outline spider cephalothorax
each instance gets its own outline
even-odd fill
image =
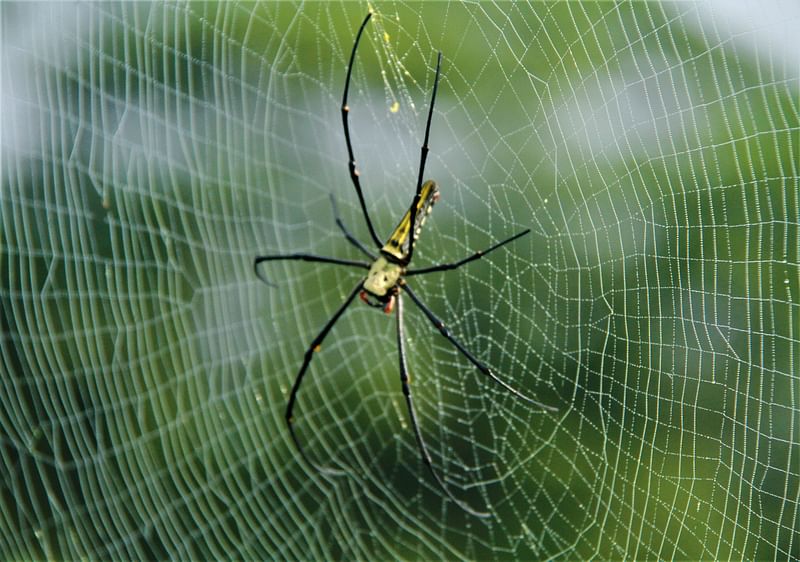
[[[357,194],[365,221],[373,241],[378,250],[377,254],[365,246],[349,232],[340,218],[333,199],[335,222],[349,242],[370,258],[371,262],[327,257],[301,253],[257,256],[254,261],[255,275],[270,284],[257,267],[263,262],[280,260],[296,260],[344,265],[367,270],[366,278],[362,278],[306,350],[305,356],[290,393],[285,416],[292,440],[305,461],[319,470],[331,474],[342,474],[339,470],[319,467],[307,457],[295,433],[293,423],[293,411],[299,388],[315,352],[319,350],[324,339],[358,294],[365,303],[391,313],[396,304],[397,338],[400,376],[403,393],[406,399],[409,415],[422,458],[434,479],[447,496],[468,513],[485,518],[489,513],[476,511],[453,495],[435,470],[421,432],[412,398],[405,351],[402,295],[406,293],[438,331],[468,360],[485,375],[514,395],[545,409],[556,410],[521,393],[496,376],[492,370],[475,357],[451,335],[443,322],[427,307],[406,282],[405,277],[454,269],[480,258],[492,251],[527,234],[530,230],[525,230],[488,248],[458,261],[417,269],[409,269],[415,245],[425,221],[439,197],[439,190],[435,181],[429,180],[423,184],[422,180],[427,156],[430,127],[440,74],[441,52],[437,56],[436,72],[421,155],[415,194],[410,207],[386,242],[382,243],[376,233],[366,207],[350,139],[347,98],[356,51],[362,34],[371,16],[371,11],[364,20],[356,36],[349,61],[341,110],[345,140],[348,152],[350,177]]]

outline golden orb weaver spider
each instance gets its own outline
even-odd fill
[[[437,183],[432,180],[422,181],[428,150],[429,134],[440,74],[441,52],[438,53],[435,78],[421,153],[416,190],[412,204],[386,242],[382,244],[374,228],[365,203],[351,142],[348,122],[349,108],[347,101],[354,60],[361,36],[372,15],[370,11],[360,26],[350,55],[341,109],[344,134],[349,158],[349,174],[359,200],[362,212],[370,234],[379,252],[375,254],[350,233],[339,216],[333,196],[331,200],[336,224],[349,242],[370,258],[371,262],[334,258],[302,253],[257,256],[254,260],[255,275],[268,285],[273,285],[259,270],[259,264],[270,261],[291,260],[336,264],[365,269],[368,273],[355,287],[307,348],[304,359],[291,390],[285,414],[285,418],[292,440],[303,459],[318,471],[330,474],[345,474],[341,470],[319,467],[306,456],[293,427],[293,411],[301,383],[315,352],[319,351],[322,342],[357,295],[368,305],[381,308],[389,315],[396,306],[397,340],[400,378],[411,422],[422,459],[442,491],[464,511],[478,517],[489,517],[488,513],[475,510],[452,494],[434,468],[419,426],[412,397],[405,350],[402,293],[406,293],[438,331],[468,360],[482,373],[514,395],[544,409],[554,411],[558,409],[539,402],[519,392],[499,378],[451,335],[445,325],[423,302],[405,281],[405,277],[456,269],[489,253],[529,233],[528,229],[458,261],[417,269],[408,269],[416,242],[426,219],[440,195]]]

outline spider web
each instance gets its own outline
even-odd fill
[[[0,309],[2,352],[0,387],[0,553],[4,559],[616,558],[797,559],[800,555],[799,214],[797,5],[789,1],[736,3],[378,4],[360,46],[350,94],[352,136],[368,205],[380,234],[385,237],[411,201],[437,49],[445,57],[426,176],[438,180],[443,195],[414,255],[417,266],[455,260],[529,226],[533,233],[463,269],[412,280],[417,291],[463,343],[513,386],[559,408],[555,415],[530,408],[476,371],[405,301],[413,393],[435,466],[458,498],[493,515],[486,521],[469,517],[439,491],[420,460],[400,389],[393,319],[356,302],[344,315],[312,362],[295,411],[298,434],[312,460],[347,472],[344,477],[328,477],[306,467],[292,446],[283,418],[287,396],[306,346],[356,283],[357,273],[334,266],[277,262],[268,271],[277,289],[258,283],[250,267],[256,254],[298,251],[357,258],[334,224],[328,195],[335,194],[345,222],[366,242],[369,237],[348,177],[339,110],[347,59],[367,4],[0,4],[2,16],[2,190],[0,194]]]

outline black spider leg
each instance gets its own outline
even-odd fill
[[[305,354],[303,363],[297,375],[291,391],[285,415],[286,422],[293,441],[298,451],[306,462],[320,472],[333,475],[343,475],[347,473],[338,469],[326,468],[321,467],[314,463],[307,457],[293,428],[293,419],[292,415],[298,392],[304,376],[309,366],[315,352],[319,351],[321,345],[324,339],[337,321],[352,302],[362,288],[363,280],[357,284],[345,301],[329,320],[320,332],[311,343]]]
[[[453,263],[446,263],[424,268],[409,270],[405,273],[406,276],[417,275],[455,269],[472,261],[476,260],[505,245],[529,233],[531,229],[527,229],[507,239],[497,243],[485,250],[476,252],[468,257]]]
[[[420,308],[430,321],[448,341],[454,345],[462,355],[463,355],[476,367],[482,372],[505,389],[517,397],[527,401],[543,409],[551,411],[558,411],[558,409],[552,406],[546,405],[527,396],[510,386],[494,374],[491,369],[477,359],[457,340],[451,335],[442,321],[438,319],[435,315],[416,295],[407,284],[403,284],[401,288],[409,295],[416,305]]]
[[[355,260],[351,260],[319,256],[311,254],[299,253],[294,253],[290,254],[267,255],[255,257],[253,265],[255,275],[263,282],[271,287],[275,287],[276,285],[263,276],[259,270],[258,265],[263,262],[268,261],[286,260],[291,261],[302,261],[328,263],[368,269],[371,267],[368,263]]]
[[[450,499],[464,511],[474,516],[483,518],[490,517],[489,513],[476,511],[466,504],[453,496],[433,467],[432,460],[424,441],[418,422],[410,388],[405,348],[402,297],[398,294],[396,300],[397,338],[400,375],[403,393],[407,403],[409,415],[419,449],[423,460],[436,482],[446,495]]]
[[[420,163],[417,183],[415,195],[411,206],[410,225],[411,230],[409,234],[411,238],[409,245],[408,253],[404,261],[406,265],[410,263],[413,255],[414,244],[413,240],[415,225],[416,213],[420,198],[423,181],[424,170],[429,149],[428,143],[433,111],[438,88],[440,73],[440,66],[442,55],[439,51],[437,58],[437,62],[435,78],[426,126],[424,140],[421,149]]]
[[[350,233],[344,224],[339,214],[338,209],[334,195],[331,192],[330,196],[335,222],[349,242],[373,260],[377,260],[377,256]]]
[[[350,57],[346,79],[341,110],[345,138],[348,152],[349,160],[348,166],[351,179],[357,193],[363,214],[371,236],[377,247],[380,248],[382,244],[375,231],[367,210],[359,178],[359,171],[357,170],[350,137],[348,117],[349,111],[349,107],[347,101],[352,71],[356,52],[360,39],[365,27],[372,15],[370,11],[365,18],[357,34]]]

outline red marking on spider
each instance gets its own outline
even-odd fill
[[[392,311],[394,306],[395,298],[393,295],[386,304],[383,309],[384,313],[389,314],[391,314]]]

